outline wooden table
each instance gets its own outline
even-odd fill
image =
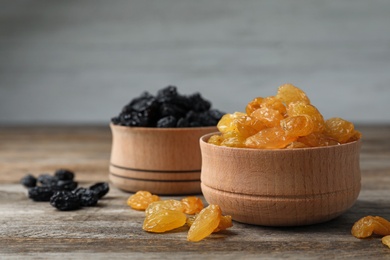
[[[81,186],[87,186],[95,182],[108,180],[108,169],[111,141],[111,135],[108,126],[0,127],[0,258],[22,258],[26,256],[37,258],[52,259],[77,258],[81,259],[92,258],[100,259],[125,258],[167,258],[196,259],[201,257],[216,259],[235,259],[239,258],[254,259],[259,257],[300,259],[305,258],[377,258],[390,257],[390,249],[383,245],[379,237],[360,240],[355,238],[349,233],[354,222],[365,215],[377,215],[390,219],[390,126],[358,126],[364,135],[364,139],[361,154],[362,190],[356,204],[347,212],[338,218],[326,223],[309,226],[282,228],[254,226],[234,222],[234,226],[229,230],[218,233],[198,243],[186,242],[186,228],[163,234],[153,234],[144,232],[141,228],[144,216],[143,212],[132,210],[125,204],[129,194],[112,187],[106,198],[100,201],[98,206],[70,212],[57,211],[47,203],[33,202],[26,197],[26,189],[17,182],[28,172],[37,175],[44,172],[52,173],[59,168],[68,168],[74,170]],[[164,199],[181,197],[163,197]]]

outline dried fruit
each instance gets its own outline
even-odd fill
[[[382,239],[381,240],[383,244],[388,246],[389,248],[390,246],[390,235],[389,235],[382,237]]]
[[[221,218],[221,210],[219,206],[211,204],[200,212],[191,226],[187,236],[187,240],[195,242],[199,241],[210,235],[218,226],[220,222]]]
[[[233,226],[232,219],[233,218],[229,215],[225,215],[227,216],[221,216],[221,218],[217,228],[213,230],[213,233],[220,232],[218,231],[225,230]],[[188,216],[186,223],[189,227],[191,227],[198,215],[193,216],[189,217]]]
[[[278,91],[276,96],[262,97],[258,97],[249,102],[245,109],[246,113],[236,112],[232,114],[225,114],[220,120],[217,125],[220,135],[211,136],[208,142],[211,144],[239,148],[258,148],[263,149],[300,148],[324,146],[336,145],[359,140],[361,137],[361,133],[355,130],[353,124],[340,118],[333,118],[329,119],[325,122],[323,117],[316,107],[311,104],[309,99],[302,90],[290,84],[286,84],[279,87]]]
[[[64,211],[75,210],[80,208],[81,206],[80,200],[78,196],[72,192],[68,191],[57,191],[50,199],[50,205],[51,205],[59,210]]]
[[[54,192],[50,187],[42,186],[36,186],[28,189],[28,197],[33,200],[36,201],[50,201],[51,196],[55,193]]]
[[[147,215],[152,213],[157,212],[161,210],[172,210],[176,211],[183,212],[185,211],[185,207],[182,203],[181,201],[170,199],[172,200],[162,200],[150,203],[148,207],[146,208],[145,213]]]
[[[181,202],[184,207],[184,213],[193,215],[199,213],[204,207],[202,200],[200,198],[192,196],[181,199]]]
[[[144,210],[153,202],[158,201],[160,200],[159,196],[155,195],[152,195],[150,192],[146,191],[138,191],[133,195],[129,197],[127,201],[127,205],[128,205],[134,209],[140,210]]]
[[[143,230],[150,232],[160,233],[175,229],[185,225],[186,221],[186,215],[182,212],[175,210],[164,209],[160,209],[160,210],[152,212],[147,213],[143,225]]]
[[[187,96],[179,94],[175,86],[168,86],[158,91],[156,97],[147,92],[145,92],[138,97],[133,99],[129,104],[124,107],[119,115],[111,119],[112,124],[134,127],[161,127],[165,128],[180,127],[190,127],[211,126],[215,126],[221,118],[224,113],[215,109],[211,109],[211,104],[208,100],[204,99],[200,93],[195,93],[191,95]]]
[[[96,193],[100,200],[103,196],[105,196],[109,191],[109,184],[106,182],[98,182],[100,183],[95,183],[95,184],[89,187],[89,189]]]
[[[37,180],[35,177],[30,174],[27,175],[20,180],[21,184],[28,188],[31,188],[36,186]]]
[[[73,180],[74,178],[74,172],[71,171],[66,169],[59,169],[55,171],[54,176],[58,178],[58,180]]]
[[[93,191],[89,189],[83,188],[79,188],[73,191],[73,193],[77,195],[79,197],[81,206],[86,207],[95,206],[98,202],[99,198],[97,194]]]
[[[366,216],[357,221],[353,226],[351,231],[352,235],[356,237],[357,238],[365,238],[369,237],[373,234],[384,236],[390,235],[390,222],[383,218],[378,216]]]
[[[310,104],[310,100],[309,99],[304,92],[300,89],[291,84],[284,84],[278,88],[278,91],[276,97],[279,99],[287,105],[291,104],[290,103],[299,101],[305,103]]]

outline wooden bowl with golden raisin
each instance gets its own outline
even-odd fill
[[[216,145],[206,142],[214,134],[209,134],[202,137],[200,142],[202,157],[201,186],[204,197],[209,204],[216,204],[220,206],[224,214],[231,215],[233,220],[244,223],[268,226],[293,226],[314,224],[330,220],[340,215],[351,207],[359,195],[361,184],[359,161],[360,140],[344,144],[310,148],[278,149],[264,149],[236,148]]]

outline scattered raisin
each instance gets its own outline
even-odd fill
[[[189,214],[196,214],[200,212],[204,207],[202,200],[200,198],[192,196],[188,196],[190,197],[183,198],[181,201],[184,207],[184,213]]]
[[[36,186],[37,180],[33,175],[29,174],[27,175],[20,180],[21,184],[28,188],[31,188]]]
[[[144,210],[153,202],[158,201],[160,200],[159,196],[155,195],[152,195],[150,192],[146,191],[139,191],[129,197],[127,201],[127,205],[137,210]]]
[[[67,211],[79,209],[81,206],[80,199],[78,195],[70,191],[57,191],[50,199],[50,205],[51,205],[59,210],[63,211]]]
[[[51,196],[55,193],[54,192],[50,187],[42,186],[34,186],[36,187],[29,188],[28,191],[28,197],[33,200],[36,201],[50,201]]]
[[[106,182],[99,182],[89,187],[89,189],[96,193],[99,199],[100,199],[104,196],[109,192],[109,184]]]
[[[365,238],[370,237],[373,233],[378,235],[385,236],[390,235],[390,222],[383,218],[378,216],[366,216],[357,221],[353,226],[351,231],[352,235],[356,237],[357,238]]]
[[[89,189],[83,188],[79,188],[73,191],[73,193],[74,193],[79,197],[81,206],[86,207],[94,206],[97,205],[99,198],[97,194],[93,191]]]
[[[60,169],[55,171],[54,176],[57,177],[58,180],[73,180],[74,178],[74,172],[71,171],[66,169]]]
[[[150,213],[147,213],[143,225],[143,230],[150,232],[160,233],[175,229],[185,225],[186,221],[186,215],[182,212],[175,210],[163,209],[159,209],[161,210]]]
[[[210,205],[203,209],[197,216],[192,224],[190,228],[187,236],[187,240],[195,242],[199,241],[210,235],[218,226],[220,222],[221,218],[221,208],[217,205]]]

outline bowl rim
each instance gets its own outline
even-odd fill
[[[214,149],[227,150],[233,150],[238,152],[241,151],[246,151],[255,153],[256,152],[284,152],[301,151],[318,150],[335,149],[339,148],[358,144],[358,146],[361,142],[361,138],[355,141],[337,145],[324,146],[318,147],[291,148],[287,149],[288,148],[277,148],[273,149],[267,148],[246,148],[234,147],[222,146],[211,144],[210,144],[205,140],[208,140],[211,136],[216,135],[221,135],[221,133],[219,132],[212,132],[214,133],[209,133],[204,135],[200,137],[200,144],[202,147],[202,144],[206,146],[213,147]]]
[[[178,127],[172,128],[167,128],[147,127],[135,127],[118,125],[114,124],[111,121],[109,125],[112,128],[117,128],[117,129],[133,131],[146,132],[180,132],[187,131],[204,130],[217,129],[217,126],[212,126],[192,127],[186,127],[176,128]]]

